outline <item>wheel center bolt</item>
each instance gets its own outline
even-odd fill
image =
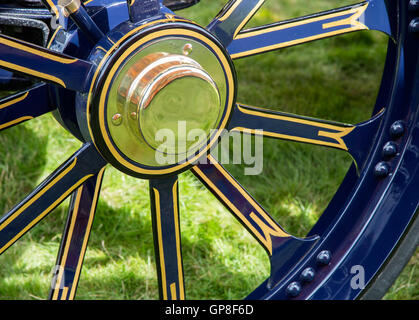
[[[112,117],[112,121],[113,125],[118,126],[122,124],[122,115],[118,113],[116,114]]]
[[[187,56],[188,55],[191,53],[192,53],[193,48],[192,44],[188,43],[189,44],[185,44],[185,46],[183,48],[183,54]]]

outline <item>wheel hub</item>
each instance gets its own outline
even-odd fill
[[[114,87],[110,90],[117,90],[117,103],[110,107],[108,113],[111,134],[115,136],[125,135],[127,130],[131,130],[133,135],[147,144],[139,144],[140,149],[151,148],[159,152],[178,155],[196,150],[204,143],[212,128],[214,128],[222,110],[219,91],[217,85],[209,74],[194,60],[184,56],[162,52],[156,52],[141,58],[130,67],[121,71],[121,80],[117,89]],[[172,139],[163,151],[160,147],[162,143],[160,135],[165,133],[168,135],[172,134]],[[116,142],[120,149],[129,152],[130,148],[126,145],[131,141],[123,140]],[[194,130],[201,131],[197,141],[188,138],[188,134]]]
[[[229,120],[235,97],[235,77],[231,61],[218,41],[203,29],[190,24],[179,23],[181,26],[168,29],[158,26],[144,34],[137,34],[122,45],[110,58],[106,68],[100,69],[99,80],[102,84],[96,94],[93,105],[89,106],[89,130],[93,140],[101,153],[109,162],[124,172],[137,176],[150,176],[174,173],[184,170],[206,153],[219,136]]]

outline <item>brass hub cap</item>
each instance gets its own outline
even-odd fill
[[[139,135],[152,148],[159,152],[178,155],[198,149],[205,142],[210,132],[215,126],[222,110],[219,91],[217,85],[208,73],[193,59],[180,55],[159,52],[151,54],[141,59],[132,66],[124,76],[118,89],[119,101],[124,108],[127,118],[138,121],[138,127],[132,126],[133,134]],[[161,148],[162,144],[160,137],[165,133],[175,140]],[[199,128],[201,135],[194,139],[188,139],[188,134]],[[116,127],[113,131],[118,131]]]
[[[179,28],[160,30],[143,37],[126,48],[124,52],[106,73],[106,78],[99,98],[98,117],[100,136],[98,140],[93,133],[95,144],[99,139],[99,149],[110,162],[127,173],[135,175],[158,175],[174,173],[182,170],[205,154],[211,146],[218,139],[230,116],[235,96],[234,73],[228,57],[215,41],[199,32]]]

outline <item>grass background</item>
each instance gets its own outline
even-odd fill
[[[368,119],[375,101],[385,56],[387,37],[377,32],[358,32],[277,51],[236,61],[239,84],[238,102],[326,119],[354,123]],[[77,299],[158,299],[147,181],[131,178],[110,167],[106,173],[77,294]],[[182,239],[187,297],[191,299],[242,299],[269,275],[268,259],[260,246],[201,184],[190,172],[180,175],[180,202]],[[228,169],[269,212],[292,234],[303,236],[315,222],[335,192],[351,163],[348,155],[342,152],[321,147],[274,140],[264,140],[264,172],[258,176],[244,176],[244,165],[225,165]],[[0,212],[6,212],[67,158],[80,147],[80,143],[58,125],[50,114],[5,131],[0,136]],[[43,221],[0,257],[0,299],[43,299],[47,297],[51,275],[66,217],[67,200]],[[335,0],[269,0],[248,25],[254,26],[346,5],[352,2]],[[417,268],[419,256],[417,252],[384,299],[419,299],[418,272]],[[202,0],[200,4],[179,13],[203,25],[207,25],[224,4],[223,0]]]

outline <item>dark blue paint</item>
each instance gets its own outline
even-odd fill
[[[11,41],[6,43],[0,43],[0,60],[8,64],[2,67],[16,72],[15,65],[31,71],[21,71],[30,76],[34,76],[33,72],[40,72],[46,76],[35,76],[37,78],[61,85],[65,85],[67,88],[84,92],[86,89],[86,84],[92,65],[86,61],[78,59],[71,63],[64,63],[55,59],[65,59],[72,58],[59,53],[52,52],[40,47],[17,40],[11,38],[6,36],[0,35],[0,39],[4,39],[4,41]],[[59,80],[50,80],[47,76],[54,76]],[[17,45],[24,45],[26,49],[20,49]],[[46,57],[43,53],[48,53],[52,58]],[[36,53],[29,51],[34,49]],[[64,83],[59,82],[60,80]]]
[[[79,261],[83,261],[85,252],[82,248],[85,246],[84,241],[89,238],[92,224],[88,222],[94,219],[95,211],[103,177],[96,173],[84,182],[81,191],[76,191],[72,194],[69,207],[67,220],[57,257],[56,264],[57,268],[56,271],[57,273],[53,279],[50,292],[50,299],[52,299],[54,294],[54,290],[59,290],[56,300],[69,300],[71,290],[77,286],[78,282],[75,278],[77,269],[79,265]],[[62,282],[57,284],[58,274],[62,270]],[[64,287],[68,288],[68,293],[66,297],[62,296]],[[65,263],[61,262],[66,249]],[[77,198],[77,192],[81,192],[79,200]],[[96,195],[96,188],[98,191]]]
[[[163,0],[143,0],[141,1],[135,1],[133,5],[129,5],[129,9],[130,19],[134,23],[149,19],[154,17],[166,14],[173,14],[173,12],[166,8],[163,4]]]
[[[80,180],[89,175],[95,174],[106,165],[106,163],[91,144],[86,144],[66,161],[49,176],[31,193],[17,205],[0,218],[0,249],[7,249],[11,244],[8,242],[18,240],[22,235],[18,235],[23,229],[27,227],[42,214],[46,215],[62,202],[65,198],[56,203],[60,196],[70,189],[78,187],[81,183]],[[17,216],[13,217],[16,212],[20,212]],[[57,181],[53,183],[54,179],[58,179]],[[9,223],[5,223],[10,219]],[[17,235],[18,238],[14,239]]]
[[[47,87],[44,83],[40,83],[26,90],[7,97],[0,100],[0,106],[4,105],[4,107],[0,108],[0,131],[13,126],[12,123],[21,118],[28,117],[36,118],[55,109],[49,101]],[[8,106],[5,106],[7,104],[15,100],[21,100]],[[5,127],[2,130],[1,127]]]
[[[81,5],[78,10],[70,15],[70,17],[80,29],[88,37],[92,44],[96,44],[99,41],[105,36],[101,30],[96,24],[92,18],[87,12],[83,5]]]
[[[352,126],[346,124],[327,121],[319,119],[295,115],[266,109],[262,109],[238,104],[234,110],[228,129],[241,128],[256,130],[262,130],[265,132],[286,136],[279,138],[287,140],[304,139],[309,139],[311,142],[304,141],[302,142],[319,144],[324,146],[343,149],[343,147],[336,138],[325,136],[320,134],[321,132],[334,133],[339,133]],[[384,112],[380,112],[367,121],[354,125],[356,127],[347,134],[340,137],[360,170],[368,156],[369,148],[376,136],[377,131],[381,123]],[[260,115],[249,114],[244,111],[257,111]],[[337,129],[328,128],[323,125],[334,125]],[[270,118],[269,116],[283,117],[281,118]],[[304,122],[310,120],[311,124]]]
[[[181,243],[177,244],[176,234],[180,234],[180,224],[175,224],[175,218],[179,221],[179,197],[178,188],[175,188],[176,192],[173,192],[175,186],[178,182],[177,176],[172,176],[164,179],[152,179],[149,184],[154,241],[155,254],[156,260],[156,267],[158,276],[160,299],[163,299],[163,289],[167,294],[167,298],[171,300],[176,300],[182,298],[180,287],[184,288],[184,282],[180,283],[180,279],[183,279],[183,267],[181,253],[179,251],[180,257],[178,257],[178,246],[181,248]],[[171,285],[175,285],[176,298],[171,296]],[[164,258],[164,263],[162,263],[160,256],[162,254]],[[159,239],[159,234],[158,229],[160,228],[161,232],[161,239]],[[158,199],[156,196],[155,192],[158,192]],[[179,271],[179,262],[181,266]]]

